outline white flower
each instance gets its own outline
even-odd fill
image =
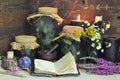
[[[101,36],[100,33],[96,33],[96,35],[100,40]]]
[[[99,50],[101,49],[101,46],[97,46],[96,49]]]
[[[111,46],[111,43],[108,43],[107,47],[106,45],[107,48]]]
[[[98,27],[100,26],[92,25],[90,27],[95,29],[97,27]],[[96,29],[96,30],[97,30],[98,29]]]
[[[99,46],[101,46],[101,43],[98,43]]]
[[[94,28],[98,28],[99,30],[98,26],[99,27],[98,25],[94,25]]]
[[[101,30],[104,35],[105,31],[105,30],[102,28]]]
[[[91,46],[94,47],[95,47],[95,43],[92,43]]]
[[[87,26],[90,26],[90,23],[88,21],[84,21],[85,24],[87,24]]]
[[[102,16],[96,16],[95,19],[95,23],[101,21],[102,21]]]
[[[81,54],[80,53],[80,52],[81,51],[77,52],[77,55]]]
[[[104,51],[104,49],[101,49],[102,54]]]
[[[106,30],[110,28],[110,23],[108,24],[106,24],[106,29],[105,27]]]
[[[101,43],[98,43],[98,47],[97,45],[96,49],[99,50],[103,47],[101,47]]]
[[[101,39],[101,37],[100,33],[96,33],[95,37],[93,38],[97,39]]]
[[[94,41],[95,39],[95,37],[93,37],[92,36],[91,41]]]
[[[96,40],[96,42],[99,42],[99,40]]]

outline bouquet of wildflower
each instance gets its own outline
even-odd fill
[[[90,52],[90,50],[92,50],[92,54],[97,55],[97,52],[95,51],[100,50],[103,54],[104,50],[102,47],[103,41],[103,35],[105,34],[105,30],[106,32],[110,27],[110,22],[107,24],[103,23],[102,27],[99,26],[94,24],[91,24],[87,21],[84,22],[85,26],[87,26],[84,30],[84,40],[86,40],[86,36],[90,41],[87,42],[89,46],[88,48],[88,52]],[[111,45],[111,44],[107,42],[103,42],[106,44],[106,47],[110,47]]]

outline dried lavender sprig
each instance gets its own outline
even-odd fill
[[[78,68],[86,70],[88,72],[92,72],[99,75],[110,75],[116,73],[120,73],[120,66],[114,64],[114,63],[101,58],[85,57],[80,59],[90,59],[95,60],[97,64],[95,64],[92,66],[97,65],[100,67],[96,68],[98,67],[94,68],[93,68],[82,66],[82,64],[78,64]]]

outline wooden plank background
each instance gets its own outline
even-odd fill
[[[13,42],[15,35],[26,33],[25,32],[25,30],[27,26],[27,22],[26,18],[30,11],[30,7],[31,8],[29,4],[30,2],[30,0],[0,0],[0,54],[6,54],[6,51],[9,50],[10,50],[10,44],[12,40]]]
[[[111,22],[111,28],[107,33],[111,35],[114,35],[119,36],[120,34],[120,0],[31,0],[31,3],[34,9],[34,11],[37,10],[38,7],[48,6],[51,7],[55,7],[59,9],[59,10],[58,14],[63,18],[67,20],[71,20],[77,17],[78,13],[79,14],[81,15],[81,19],[91,21],[89,22],[93,22],[94,21],[94,17],[97,15],[103,15],[103,19],[106,21],[110,20]]]

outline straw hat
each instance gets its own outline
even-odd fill
[[[38,9],[38,13],[36,14],[32,14],[27,17],[27,20],[34,19],[32,18],[43,16],[48,16],[56,20],[57,20],[57,21],[60,25],[63,21],[63,19],[56,13],[58,13],[58,9],[53,7],[41,7],[39,8]]]
[[[59,36],[54,38],[53,41],[54,41],[64,36],[70,37],[71,38],[76,41],[80,42],[80,37],[83,31],[83,28],[79,26],[76,26],[66,25],[62,28],[64,29],[60,32]]]

